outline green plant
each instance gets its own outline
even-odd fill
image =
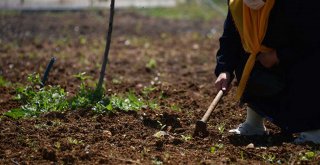
[[[210,147],[210,151],[211,153],[215,153],[219,150],[223,148],[225,146],[222,144],[215,144],[214,146]]]
[[[262,157],[266,162],[270,163],[273,163],[275,161],[276,157],[275,155],[271,154],[264,153],[263,155],[262,153]]]
[[[176,111],[180,112],[181,110],[180,106],[176,104],[172,104],[174,105],[171,105],[170,109],[174,111]]]
[[[158,89],[157,87],[151,86],[145,86],[142,91],[143,95],[146,97],[152,92]]]
[[[33,74],[29,74],[27,77],[27,81],[31,84],[31,87],[38,88],[39,84],[41,84],[41,82],[40,75],[37,73],[31,73]]]
[[[115,108],[117,108],[121,110],[127,111],[131,110],[136,111],[141,110],[141,109],[146,107],[147,106],[145,102],[140,98],[137,96],[131,91],[126,94],[126,97],[113,95],[110,100],[111,105]]]
[[[159,98],[160,99],[167,99],[169,97],[165,91],[161,91]]]
[[[36,73],[33,73],[28,75],[27,80],[29,83],[29,85],[17,87],[16,90],[17,95],[16,95],[15,99],[18,100],[19,100],[25,103],[36,95],[37,92],[40,87],[41,82],[40,77],[40,75]]]
[[[181,135],[182,139],[185,141],[189,141],[193,139],[191,135],[188,135],[184,136],[186,135]]]
[[[4,87],[10,85],[10,82],[6,81],[1,75],[0,78],[0,87]]]
[[[48,125],[44,123],[39,123],[41,124],[36,124],[33,126],[37,129],[47,129],[50,127]]]
[[[156,60],[152,58],[151,58],[146,65],[146,69],[147,68],[151,70],[156,68],[157,64]]]
[[[151,101],[147,101],[148,107],[152,110],[159,110],[160,108],[160,107],[156,100],[149,100]]]
[[[225,125],[227,125],[223,122],[224,123],[221,123],[216,126],[220,134],[224,134],[223,133],[225,129]]]
[[[23,90],[29,92],[23,93],[27,99],[25,100],[26,104],[21,106],[20,108],[11,110],[5,113],[6,116],[9,116],[13,118],[28,117],[38,116],[41,113],[45,112],[60,111],[64,110],[68,108],[68,103],[66,100],[67,93],[60,87],[58,86],[54,87],[46,87],[42,88],[37,91],[28,91],[29,89]]]
[[[87,42],[87,40],[85,36],[81,35],[79,37],[79,42],[81,45],[85,45]]]
[[[304,153],[299,153],[300,159],[302,161],[309,161],[315,158],[317,154],[315,152],[311,151],[308,151]]]
[[[61,146],[61,143],[59,142],[55,142],[54,145],[55,148],[59,150],[60,150]]]
[[[109,100],[104,100],[97,102],[92,108],[92,110],[96,113],[101,114],[103,113],[114,112],[114,109],[112,105]]]
[[[16,89],[17,94],[15,99],[19,100],[24,104],[19,108],[13,109],[3,114],[12,118],[17,119],[25,117],[32,117],[37,116],[42,113],[56,111],[64,111],[70,109],[87,108],[98,114],[108,113],[113,112],[116,110],[133,111],[137,111],[143,108],[150,107],[150,109],[158,109],[159,107],[155,100],[145,101],[141,97],[136,95],[131,91],[123,95],[117,95],[115,94],[109,98],[105,95],[104,88],[100,91],[102,99],[95,97],[96,91],[88,86],[85,81],[91,77],[85,75],[85,71],[74,76],[81,81],[78,92],[71,98],[67,99],[67,92],[59,86],[46,86],[40,89],[40,76],[37,74],[31,74],[27,77],[30,84],[24,87],[20,87]],[[155,90],[153,88],[144,89],[144,93]]]
[[[113,78],[112,81],[113,84],[121,84],[122,83],[120,79]]]
[[[82,108],[86,108],[90,107],[94,103],[94,99],[93,94],[94,96],[94,90],[87,87],[86,85],[82,84],[81,83],[79,90],[79,91],[74,97],[70,99],[70,108],[73,109]]]
[[[18,119],[28,116],[26,115],[28,112],[23,110],[20,108],[15,108],[17,109],[13,109],[9,111],[4,113],[4,116],[6,116],[10,117],[14,119]]]
[[[29,85],[24,88],[18,88],[17,91],[18,95],[17,95],[16,99],[21,100],[24,104],[19,108],[11,110],[3,114],[12,118],[17,119],[23,117],[29,117],[38,116],[40,113],[56,111],[62,111],[68,108],[67,93],[59,86],[47,86],[43,88],[39,89],[38,90],[38,86],[40,83],[40,79],[38,74],[33,74],[28,77],[28,81],[32,84],[31,85],[30,87]]]
[[[152,164],[157,165],[162,165],[163,164],[162,160],[159,159],[159,158],[155,158],[152,160]]]
[[[141,152],[140,152],[142,156],[142,157],[146,157],[150,151],[151,150],[145,147],[144,146]]]
[[[74,97],[70,99],[70,107],[71,109],[84,108],[88,108],[93,106],[97,104],[100,100],[95,97],[95,93],[96,91],[88,86],[86,82],[86,80],[91,79],[91,77],[90,76],[86,76],[86,74],[87,73],[83,72],[75,75],[73,76],[75,77],[81,81],[78,92]],[[101,96],[103,95],[102,93],[104,93],[104,89],[105,88],[101,89]],[[100,106],[101,107],[99,104],[98,107]]]
[[[82,144],[84,143],[80,140],[74,139],[76,138],[68,137],[67,140],[69,144],[74,144],[75,145]]]
[[[100,101],[93,105],[93,108],[92,108],[94,112],[99,113],[114,112],[115,110],[116,109],[126,111],[138,111],[142,109],[143,108],[149,107],[151,109],[158,109],[159,107],[156,101],[152,100],[150,101],[146,101],[142,98],[138,96],[131,91],[129,92],[128,92],[124,95],[114,95],[109,99],[107,99]]]
[[[244,152],[242,151],[240,151],[240,155],[242,161],[243,160],[245,159]]]
[[[87,72],[82,72],[80,73],[79,73],[75,75],[73,75],[73,76],[81,81],[81,85],[85,85],[85,80],[93,78],[91,76],[87,76],[86,73]]]

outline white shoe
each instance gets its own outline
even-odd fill
[[[260,128],[261,127],[256,127],[249,124],[245,122],[243,123],[242,123],[235,129],[233,129],[229,130],[229,132],[234,134],[247,136],[260,135],[264,135],[268,134],[265,126],[264,126]]]
[[[320,130],[315,130],[317,131],[309,131],[300,133],[299,137],[294,140],[294,143],[299,144],[307,142],[312,142],[316,144],[320,144]]]

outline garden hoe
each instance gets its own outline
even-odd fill
[[[210,105],[204,116],[203,115],[202,119],[197,121],[196,123],[195,130],[193,134],[193,137],[197,137],[196,136],[200,137],[204,137],[208,136],[209,132],[207,130],[207,126],[206,124],[212,112],[215,108],[217,104],[222,97],[223,96],[223,92],[224,91],[220,90]]]

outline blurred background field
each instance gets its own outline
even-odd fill
[[[115,7],[117,10],[133,12],[137,13],[141,15],[172,20],[212,21],[216,20],[220,21],[224,19],[227,13],[227,1],[223,0],[115,0]],[[22,12],[31,12],[50,13],[59,11],[63,11],[65,13],[75,11],[80,11],[89,13],[96,12],[104,12],[104,15],[106,15],[110,6],[110,0],[0,0],[0,17],[9,14],[18,14]]]
[[[0,0],[0,9],[5,10],[3,9],[29,10],[79,10],[96,8],[108,8],[111,0]],[[204,5],[212,8],[221,14],[225,14],[226,1],[222,0],[116,0],[116,8],[126,8],[130,7],[143,8],[152,8],[165,7],[170,8],[174,7],[181,6],[181,4],[188,4],[193,6],[194,2],[198,4],[206,4]]]

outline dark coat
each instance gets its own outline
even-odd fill
[[[266,35],[263,41],[263,45],[276,49],[278,57],[280,61],[279,65],[269,69],[265,68],[257,61],[255,65],[250,77],[244,94],[241,101],[253,107],[260,114],[264,116],[280,127],[285,132],[293,133],[317,129],[320,129],[320,107],[318,104],[318,97],[314,95],[320,94],[320,82],[317,77],[320,71],[316,66],[320,66],[320,24],[317,22],[320,21],[320,17],[318,5],[316,0],[307,1],[295,0],[277,0],[270,14],[268,27]],[[216,77],[222,72],[227,71],[230,73],[235,73],[236,78],[239,80],[249,54],[244,51],[241,44],[241,40],[229,11],[224,24],[224,31],[220,39],[220,48],[217,53],[217,64],[215,70]],[[259,96],[259,92],[254,92],[250,91],[250,82],[256,70],[261,70],[261,69],[269,73],[276,74],[281,77],[283,84],[279,87],[280,91],[271,95],[265,96]],[[266,79],[266,84],[277,85]]]

